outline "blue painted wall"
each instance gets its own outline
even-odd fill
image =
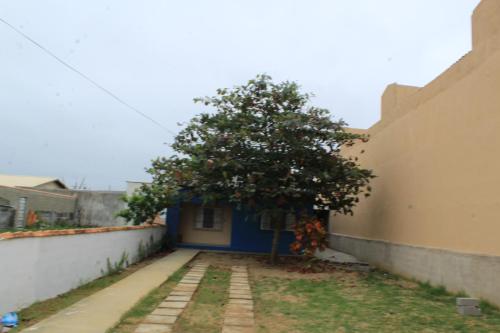
[[[180,220],[180,206],[168,208],[167,216],[168,234],[172,243],[180,247],[186,247],[204,249],[220,250],[263,253],[270,253],[273,235],[273,230],[261,230],[259,220],[252,217],[252,213],[232,208],[232,223],[231,242],[230,246],[209,246],[194,244],[177,244],[178,233]],[[280,236],[279,251],[280,254],[292,254],[289,250],[289,246],[294,240],[294,234],[290,231],[282,231]]]
[[[251,213],[247,213],[241,210],[233,209],[232,220],[232,227],[231,250],[236,251],[258,252],[269,253],[271,250],[273,234],[273,230],[261,230],[259,220],[252,217]],[[289,245],[294,241],[294,233],[290,231],[282,231],[280,236],[279,253],[284,254],[290,254]]]

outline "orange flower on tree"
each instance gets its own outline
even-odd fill
[[[319,219],[310,217],[304,217],[296,224],[294,232],[295,236],[295,241],[290,246],[290,250],[294,253],[312,256],[318,248],[320,251],[324,250],[327,245],[326,230],[322,223]]]

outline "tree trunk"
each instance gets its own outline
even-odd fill
[[[277,220],[274,224],[274,232],[273,236],[271,253],[270,257],[270,261],[271,265],[276,265],[278,261],[278,257],[279,253],[278,252],[280,235],[281,231],[281,222],[280,224]]]

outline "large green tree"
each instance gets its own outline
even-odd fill
[[[229,202],[242,209],[250,209],[259,214],[269,214],[274,231],[271,256],[271,262],[276,263],[280,233],[284,226],[282,217],[289,212],[307,214],[313,206],[345,214],[351,214],[361,192],[367,193],[372,172],[359,166],[356,160],[341,155],[342,148],[354,144],[356,140],[367,140],[364,136],[347,132],[343,121],[333,121],[328,110],[311,106],[309,94],[301,93],[297,84],[293,82],[274,83],[269,76],[260,75],[246,84],[229,89],[219,89],[214,97],[199,98],[194,101],[214,108],[215,112],[203,113],[192,119],[176,138],[172,146],[179,155],[157,158],[149,170],[153,177],[153,186],[144,189],[135,200],[136,205],[129,208],[129,218],[145,219],[143,207],[147,208],[147,215],[162,209],[174,200],[186,200],[194,196],[202,198],[204,203]]]

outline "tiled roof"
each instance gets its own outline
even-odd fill
[[[36,187],[48,183],[52,182],[56,182],[63,188],[67,188],[61,181],[56,178],[50,177],[23,176],[15,175],[0,174],[0,185],[4,186],[13,187]]]

